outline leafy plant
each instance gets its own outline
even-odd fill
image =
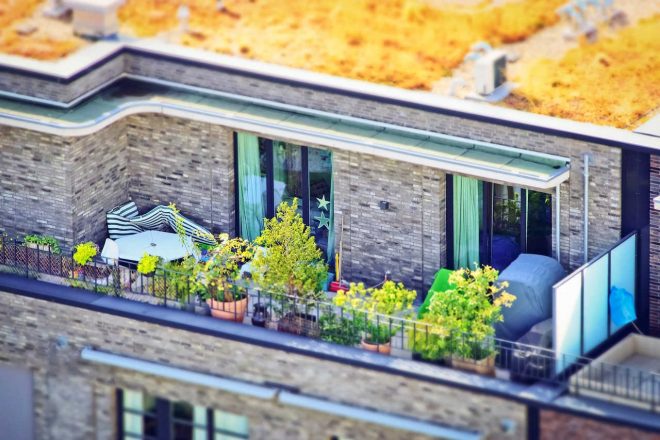
[[[151,255],[145,252],[139,261],[137,267],[138,272],[144,275],[149,275],[154,273],[160,261],[160,257]]]
[[[24,239],[24,243],[31,243],[35,244],[39,246],[46,246],[50,247],[50,251],[54,254],[60,254],[61,250],[60,245],[58,240],[51,236],[31,234],[32,235],[26,235]]]
[[[153,280],[153,292],[156,297],[176,300],[183,304],[187,303],[190,295],[196,293],[196,289],[194,284],[191,280],[191,274],[197,263],[193,257],[188,257],[179,262],[168,262],[156,269],[156,275]]]
[[[362,316],[355,316],[352,318],[339,316],[333,312],[321,314],[319,319],[320,335],[320,339],[330,342],[343,345],[353,346],[359,343],[361,338],[361,333],[364,326],[364,320],[360,319]]]
[[[204,263],[197,265],[193,278],[195,284],[200,290],[204,299],[213,299],[226,302],[240,299],[244,294],[244,289],[239,288],[235,283],[240,271],[240,266],[253,258],[254,248],[250,242],[239,237],[230,239],[228,234],[220,234],[219,239],[219,244],[208,251],[208,260]]]
[[[73,255],[73,258],[76,263],[81,266],[85,266],[87,264],[97,255],[99,250],[97,245],[92,242],[85,242],[79,244],[75,246],[75,251]]]
[[[493,340],[494,324],[503,320],[501,307],[510,307],[516,298],[504,290],[509,286],[506,282],[497,283],[499,272],[488,265],[474,270],[460,269],[450,274],[449,281],[454,288],[433,296],[428,311],[420,321],[421,325],[417,325],[413,335],[409,335],[414,351],[418,352],[426,359],[437,359],[451,354],[459,357],[477,360],[485,358],[494,353]]]
[[[387,281],[379,288],[365,288],[363,283],[351,283],[348,291],[340,290],[333,300],[334,304],[347,310],[357,312],[358,316],[362,321],[362,328],[365,330],[365,342],[383,344],[389,342],[391,338],[401,327],[401,322],[394,323],[390,317],[395,316],[405,318],[413,313],[412,305],[417,295],[416,291],[406,289],[402,283],[396,283],[392,281]]]
[[[323,258],[322,252],[315,243],[315,238],[311,234],[309,226],[305,225],[301,216],[297,211],[298,201],[295,197],[290,205],[284,201],[278,206],[276,216],[266,221],[261,235],[254,240],[256,244],[265,248],[264,252],[256,252],[253,262],[253,275],[257,284],[275,294],[295,296],[304,304],[307,300],[318,299],[321,295],[321,285],[327,278],[328,267]]]

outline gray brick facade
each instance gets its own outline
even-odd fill
[[[650,250],[649,273],[649,324],[651,331],[660,336],[660,211],[653,209],[653,197],[660,195],[660,156],[652,154],[650,164],[650,215],[649,242]]]
[[[89,136],[61,138],[20,129],[5,128],[0,156],[9,165],[3,172],[3,210],[8,214],[0,222],[0,227],[13,235],[37,232],[54,235],[68,246],[88,239],[101,243],[106,233],[104,212],[131,198],[141,210],[172,202],[186,215],[217,232],[235,233],[234,168],[232,130],[218,125],[154,114],[129,116]],[[445,175],[441,170],[340,150],[333,150],[336,219],[335,234],[338,248],[342,214],[344,218],[344,278],[376,285],[389,270],[392,276],[423,293],[431,283],[435,272],[446,264]],[[617,241],[620,231],[620,150],[570,140],[559,141],[535,136],[515,138],[511,132],[508,142],[532,150],[564,155],[571,158],[571,178],[561,186],[561,262],[571,269],[583,264],[583,192],[582,159],[584,153],[591,153],[589,218],[592,232],[589,245],[591,257]],[[504,142],[504,129],[493,126],[491,141]],[[380,200],[390,202],[390,210],[379,209]]]
[[[182,400],[195,404],[246,415],[250,425],[250,439],[326,439],[332,437],[362,439],[421,439],[425,437],[262,400],[237,395],[112,367],[94,365],[80,359],[80,350],[87,347],[204,373],[252,382],[281,384],[299,389],[302,394],[321,396],[330,401],[365,407],[463,429],[481,431],[488,439],[523,439],[526,432],[526,414],[524,405],[500,398],[346,364],[224,339],[130,319],[0,292],[0,365],[24,366],[33,373],[36,437],[43,440],[104,439],[116,438],[115,388],[136,389],[175,401]],[[514,423],[513,433],[505,433],[501,425],[504,419]],[[67,346],[58,345],[56,339],[64,337]]]

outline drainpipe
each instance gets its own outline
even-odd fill
[[[588,219],[589,217],[589,171],[590,157],[589,153],[585,153],[583,157],[584,157],[584,200],[583,215],[584,231],[583,254],[583,259],[585,264],[589,261],[588,256],[588,249],[589,227]]]
[[[560,185],[556,185],[555,204],[555,215],[556,221],[555,219],[556,228],[555,239],[556,257],[557,261],[561,264],[560,244],[561,216],[560,211]]]

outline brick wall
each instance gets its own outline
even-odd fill
[[[653,198],[660,195],[660,156],[656,155],[652,155],[650,165],[650,234],[649,241],[650,245],[649,280],[649,323],[651,331],[660,336],[660,211],[655,210],[653,206]]]
[[[0,126],[0,230],[13,236],[34,233],[48,234],[64,242],[70,241],[74,233],[72,218],[72,182],[68,171],[70,139],[49,135],[31,131]]]
[[[660,434],[593,420],[562,413],[546,410],[540,411],[540,440],[570,439],[591,440],[659,440]]]
[[[375,284],[383,280],[386,271],[390,271],[393,279],[403,281],[411,288],[417,289],[420,297],[432,283],[435,272],[446,264],[445,209],[445,174],[435,169],[344,151],[334,151],[333,157],[335,200],[335,223],[337,250],[339,245],[342,215],[344,222],[343,245],[343,277],[352,281],[364,281],[369,284]],[[383,210],[379,208],[379,201],[389,201],[389,210]]]
[[[107,235],[106,218],[107,211],[116,206],[127,201],[128,180],[131,173],[129,168],[130,158],[127,153],[126,130],[126,121],[120,121],[91,135],[73,139],[70,151],[69,169],[72,182],[73,205],[70,209],[73,220],[73,243],[89,240],[102,244]]]
[[[70,102],[120,76],[124,71],[124,56],[120,55],[112,58],[106,62],[81,76],[73,81],[66,83],[62,81],[56,81],[35,76],[25,75],[8,71],[0,70],[0,90],[23,95],[66,103]]]
[[[133,115],[93,134],[78,138],[60,138],[19,129],[3,128],[9,134],[3,137],[4,148],[0,152],[9,167],[3,170],[3,211],[7,213],[0,226],[8,232],[19,235],[30,232],[50,233],[63,240],[66,245],[85,240],[101,241],[105,236],[105,212],[131,197],[143,212],[158,204],[176,203],[184,214],[217,232],[235,232],[235,216],[232,130],[222,126],[156,114]],[[445,208],[445,174],[439,170],[341,150],[333,150],[337,245],[342,213],[344,217],[344,278],[374,284],[382,280],[386,271],[422,293],[429,287],[435,272],[446,263]],[[572,158],[571,177],[561,188],[561,239],[562,263],[571,269],[582,264],[583,229],[582,224],[583,202],[582,153],[592,153],[590,192],[590,257],[618,240],[620,228],[620,150],[566,140],[560,147],[533,136],[525,141],[529,149],[563,154]],[[390,202],[390,210],[381,210],[377,204],[381,200]]]
[[[80,350],[87,346],[110,352],[206,373],[258,383],[272,382],[299,388],[301,393],[470,430],[479,430],[489,439],[509,439],[524,438],[526,425],[524,405],[502,399],[349,365],[223,339],[63,305],[0,292],[0,364],[22,366],[33,371],[36,435],[40,439],[114,439],[115,414],[114,389],[118,387],[137,389],[162,397],[248,415],[252,439],[324,439],[336,434],[341,438],[368,439],[415,439],[419,436],[266,401],[259,400],[110,367],[89,364],[80,360]],[[515,422],[515,432],[506,435],[501,427],[503,418]],[[69,345],[63,347],[55,344],[59,336],[65,337]]]
[[[572,168],[569,181],[562,185],[561,248],[561,262],[572,270],[583,263],[583,179],[582,174],[584,153],[591,153],[590,212],[590,225],[592,233],[589,238],[589,256],[593,257],[613,244],[620,238],[621,212],[621,153],[618,149],[558,136],[545,134],[416,109],[394,104],[386,104],[362,98],[252,78],[247,79],[239,74],[220,72],[200,66],[143,57],[138,54],[126,54],[125,69],[129,73],[188,84],[261,99],[410,127],[511,146],[533,151],[570,157]]]
[[[129,194],[142,211],[159,204],[175,203],[184,215],[217,232],[234,233],[235,226],[234,201],[234,168],[232,131],[222,126],[153,114],[131,116],[127,121],[127,138],[129,162]]]

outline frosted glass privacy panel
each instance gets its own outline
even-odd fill
[[[585,305],[583,316],[583,352],[588,352],[607,339],[609,322],[608,315],[608,308],[609,288],[608,281],[609,259],[609,253],[603,256],[584,269],[584,298],[583,303]]]
[[[611,251],[611,274],[610,293],[612,287],[622,288],[631,293],[636,300],[636,244],[637,236],[633,235],[624,242],[620,244]],[[620,328],[611,321],[610,328],[611,335]]]
[[[559,286],[554,288],[553,292],[554,316],[554,346],[557,356],[556,368],[558,374],[562,371],[575,360],[581,353],[581,303],[582,278],[578,272],[577,274],[566,280]]]

